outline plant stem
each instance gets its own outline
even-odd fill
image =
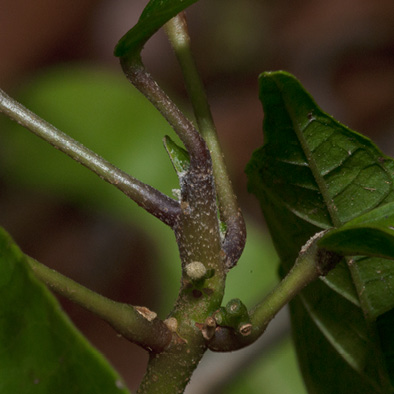
[[[227,266],[230,268],[235,265],[242,253],[245,244],[246,236],[246,228],[227,170],[213,119],[206,95],[204,87],[197,69],[191,49],[187,24],[184,11],[165,24],[167,34],[176,54],[182,70],[188,94],[192,103],[199,130],[202,136],[206,142],[211,154],[216,189],[221,217],[227,226],[227,231],[223,247],[223,249],[228,256]]]
[[[280,310],[286,305],[308,284],[317,279],[320,275],[316,262],[316,256],[309,253],[301,254],[292,268],[279,284],[265,297],[263,301],[254,307],[250,314],[253,327],[259,331],[263,332],[268,324]]]
[[[192,124],[168,96],[160,87],[143,65],[140,58],[135,56],[130,58],[124,57],[120,59],[123,70],[128,79],[144,96],[148,98],[151,102],[160,112],[172,127],[182,141],[190,156],[191,165],[198,166],[207,169],[209,168],[211,159],[207,148],[205,142]]]
[[[269,323],[282,308],[286,305],[307,285],[321,276],[325,276],[329,271],[335,267],[342,257],[334,253],[318,248],[317,242],[323,235],[326,231],[315,234],[302,249],[293,267],[275,288],[258,304],[249,312],[250,320],[252,327],[252,331],[250,335],[246,336],[242,336],[224,327],[223,332],[217,331],[216,335],[210,343],[209,348],[215,351],[232,351],[249,345],[258,339],[264,332]]]
[[[139,345],[148,350],[159,352],[164,350],[171,340],[172,334],[165,324],[160,320],[156,318],[156,314],[142,307],[134,307],[130,305],[113,301],[85,287],[42,264],[30,257],[26,256],[28,263],[37,277],[57,293],[69,299],[108,322],[114,329],[127,339]]]
[[[117,168],[113,165],[80,143],[56,128],[52,125],[41,118],[10,97],[0,89],[0,111],[11,119],[15,121],[72,158],[89,169],[103,179],[117,188],[133,200],[147,211],[165,223],[172,227],[175,223],[180,210],[178,202],[172,199],[150,186],[143,183]]]
[[[207,348],[206,342],[200,328],[208,317],[220,306],[223,298],[226,273],[221,248],[220,232],[217,217],[217,206],[212,171],[205,173],[191,164],[181,183],[181,213],[177,224],[174,229],[182,263],[182,273],[181,288],[173,310],[169,317],[177,322],[177,329],[178,341],[173,341],[162,354],[151,354],[147,372],[141,384],[139,393],[158,393],[163,394],[182,393],[191,375]],[[196,283],[193,277],[189,276],[187,268],[193,263],[203,264],[207,271],[211,271],[213,275]]]
[[[191,123],[161,89],[142,65],[140,57],[121,58],[122,67],[127,77],[155,106],[172,126],[184,144],[190,156],[190,164],[180,177],[180,213],[176,223],[173,227],[180,254],[182,265],[182,276],[180,292],[169,318],[175,322],[177,338],[160,354],[151,353],[147,371],[138,392],[143,393],[177,393],[183,391],[191,375],[207,348],[206,342],[201,329],[207,317],[220,307],[223,298],[226,273],[225,258],[223,253],[217,214],[218,208],[210,153],[203,138]],[[202,279],[197,283],[189,276],[187,268],[191,264],[201,265],[213,275]]]

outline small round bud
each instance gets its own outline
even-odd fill
[[[205,267],[201,262],[196,261],[190,263],[185,266],[185,270],[186,274],[190,279],[194,280],[198,280],[203,278],[207,273],[207,271]]]
[[[214,318],[212,317],[208,317],[205,322],[202,329],[202,334],[204,338],[204,339],[208,340],[212,339],[215,333],[216,326],[216,322]]]
[[[213,315],[215,320],[218,325],[225,325],[226,321],[226,311],[224,307],[220,307]]]

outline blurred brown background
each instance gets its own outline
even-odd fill
[[[242,206],[247,213],[259,216],[256,202],[246,193],[246,181],[243,170],[252,153],[262,142],[261,126],[262,113],[257,94],[257,76],[262,71],[284,69],[295,74],[325,110],[346,125],[373,138],[386,154],[394,154],[394,2],[390,0],[335,0],[331,1],[313,0],[224,0],[210,1],[204,0],[191,7],[187,14],[196,58],[206,85],[213,113]],[[26,252],[46,263],[56,262],[56,268],[108,296],[137,304],[154,304],[157,294],[149,281],[152,255],[151,247],[132,229],[107,218],[82,212],[76,207],[66,205],[47,196],[27,191],[19,192],[0,182],[1,222]],[[99,64],[120,73],[117,59],[111,55],[116,42],[137,20],[146,2],[139,0],[81,0],[77,2],[62,0],[0,0],[0,86],[12,94],[39,70],[57,63],[82,62]],[[120,338],[107,326],[81,309],[61,300],[73,320],[88,337],[106,355],[125,378],[131,388],[135,388],[144,371],[147,358],[144,352]],[[182,80],[173,55],[163,33],[159,32],[147,45],[143,55],[146,65],[158,79],[180,97],[185,97]],[[106,257],[115,253],[123,263],[115,275],[105,264]],[[139,264],[128,264],[137,253]]]

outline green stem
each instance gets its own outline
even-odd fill
[[[113,301],[85,287],[57,272],[49,268],[30,257],[26,256],[28,263],[37,277],[57,293],[69,299],[108,322],[114,329],[127,339],[137,344],[150,351],[160,352],[164,350],[171,340],[172,334],[165,324],[160,320],[156,318],[156,314],[143,307],[134,307],[130,305]]]
[[[189,381],[192,374],[198,365],[207,348],[202,339],[193,334],[187,337],[187,342],[181,338],[178,339],[178,343],[173,342],[169,348],[165,352],[158,354],[151,353],[146,373],[138,389],[137,393],[142,394],[166,394],[183,393]]]
[[[307,285],[318,278],[321,274],[317,267],[315,254],[305,253],[300,255],[293,267],[278,285],[265,297],[263,301],[256,305],[250,313],[251,323],[256,330],[262,333],[269,323],[282,308],[286,305]]]
[[[318,248],[317,241],[322,237],[324,232],[321,232],[312,237],[302,249],[293,267],[277,286],[258,304],[249,312],[250,320],[253,328],[249,336],[243,336],[225,327],[219,329],[209,345],[210,349],[216,351],[232,351],[249,345],[258,339],[264,332],[270,322],[282,308],[286,305],[307,285],[321,276],[326,275],[329,271],[335,267],[342,257],[334,253]]]
[[[59,130],[38,116],[10,97],[0,89],[0,111],[11,119],[17,122],[73,159],[86,167],[103,179],[117,188],[150,213],[158,218],[169,226],[173,226],[179,214],[179,205],[176,201],[161,193],[152,187],[141,182],[122,171],[69,136]]]
[[[235,265],[242,253],[245,244],[246,236],[246,228],[227,170],[213,119],[206,95],[204,87],[197,69],[191,49],[189,35],[186,21],[184,13],[181,13],[168,22],[165,26],[167,34],[173,47],[182,70],[188,94],[192,103],[199,130],[209,149],[212,159],[213,171],[221,218],[227,224],[227,231],[223,247],[228,257],[227,266],[230,268]]]

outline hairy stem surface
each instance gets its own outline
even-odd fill
[[[206,167],[208,161],[210,161],[210,156],[205,142],[192,124],[168,96],[160,87],[145,68],[140,59],[135,57],[128,58],[126,57],[120,59],[123,70],[128,79],[160,112],[172,127],[182,141],[190,156],[191,163],[200,167]]]
[[[180,175],[180,213],[173,227],[179,249],[182,266],[181,288],[174,307],[169,316],[175,335],[170,345],[161,354],[151,353],[147,372],[139,389],[139,393],[182,393],[199,361],[208,347],[201,330],[207,317],[219,307],[223,298],[226,273],[225,254],[222,250],[215,185],[210,153],[202,137],[190,122],[160,88],[145,69],[139,60],[134,57],[121,59],[122,66],[127,77],[156,107],[172,126],[184,144],[190,156],[190,164],[184,174]],[[192,264],[204,267],[203,271],[210,273],[205,277],[197,277],[188,269]]]
[[[190,39],[184,12],[181,13],[168,22],[165,27],[168,36],[173,47],[182,70],[188,94],[192,103],[199,130],[209,149],[212,159],[213,170],[219,207],[221,218],[227,227],[223,248],[228,257],[226,264],[230,268],[236,264],[242,253],[245,244],[246,236],[246,228],[227,170],[213,119],[203,84],[197,69],[190,45]]]

